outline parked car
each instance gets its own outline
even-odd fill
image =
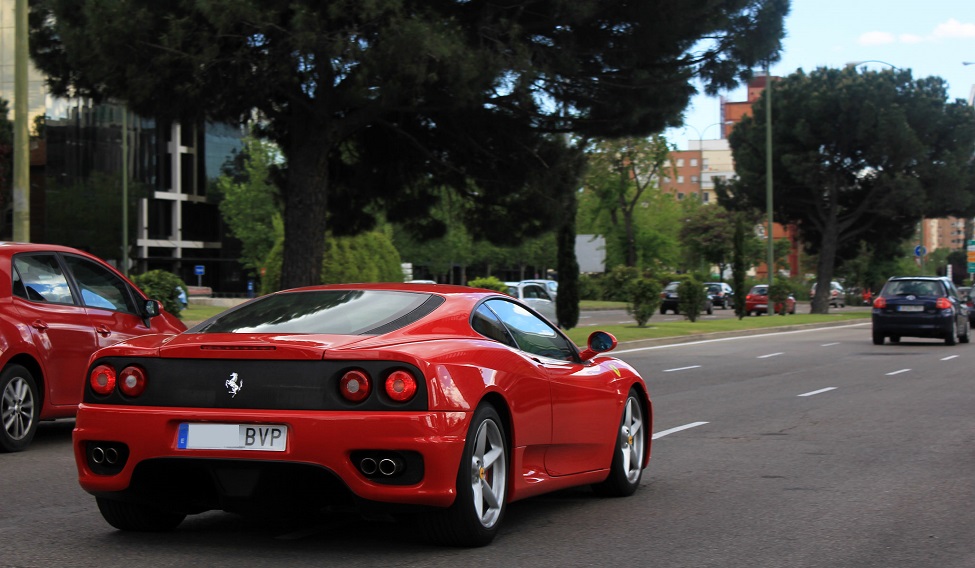
[[[962,301],[970,310],[975,307],[975,301],[972,297],[972,287],[967,286],[965,287],[957,287],[959,297]]]
[[[768,284],[754,285],[746,296],[746,315],[756,315],[768,312]],[[791,292],[784,302],[779,302],[775,304],[773,313],[782,313],[784,308],[785,313],[792,314],[796,314],[796,301]]]
[[[872,337],[874,345],[883,345],[888,337],[892,343],[898,343],[902,337],[943,338],[946,345],[953,345],[957,342],[966,343],[970,341],[969,309],[950,279],[942,277],[894,277],[889,279],[874,300],[872,312]]]
[[[680,313],[679,300],[679,295],[678,291],[681,281],[675,281],[667,284],[660,295],[661,300],[660,307],[660,313],[665,315],[667,311],[672,311],[675,315]],[[713,301],[706,285],[705,290],[707,296],[702,310],[709,315],[713,315]]]
[[[0,243],[0,338],[3,344],[0,355],[0,451],[26,450],[34,436],[40,420],[74,417],[80,401],[89,357],[99,348],[137,336],[148,334],[176,334],[186,329],[182,322],[162,309],[158,301],[148,299],[144,293],[111,266],[94,256],[76,249],[56,245]]]
[[[454,545],[484,546],[495,537],[511,501],[573,486],[592,485],[598,494],[623,497],[636,491],[651,454],[652,406],[644,380],[627,362],[603,354],[616,347],[615,337],[599,330],[591,334],[584,350],[515,298],[495,292],[450,285],[348,284],[311,287],[269,294],[222,313],[177,336],[141,338],[100,350],[92,360],[72,442],[81,488],[93,494],[104,519],[119,530],[154,531],[174,529],[187,515],[212,510],[245,511],[281,510],[317,513],[329,505],[366,505],[365,509],[424,514],[418,525],[437,540]]]
[[[734,292],[732,288],[729,284],[721,282],[706,282],[704,284],[708,292],[711,297],[712,303],[715,307],[720,307],[724,309],[734,308]]]
[[[833,281],[830,286],[830,296],[829,305],[833,307],[839,307],[837,308],[845,307],[845,290],[839,282]],[[816,294],[817,283],[813,283],[810,292],[810,300],[814,299]]]
[[[556,326],[558,325],[558,320],[556,306],[554,298],[549,295],[546,287],[542,284],[530,282],[505,282],[507,289],[507,294],[520,300],[543,316]]]
[[[536,279],[528,279],[521,282],[541,284],[546,287],[547,291],[553,300],[557,300],[558,288],[558,283],[556,280]]]

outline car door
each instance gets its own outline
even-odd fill
[[[510,332],[519,349],[529,354],[550,382],[552,425],[551,443],[545,453],[545,467],[549,475],[558,476],[608,467],[616,437],[620,406],[615,387],[607,377],[615,376],[610,369],[579,363],[575,346],[549,323],[510,302],[493,301],[488,304]]]
[[[13,302],[28,327],[43,374],[46,396],[52,405],[77,405],[81,399],[88,359],[98,346],[98,339],[85,309],[79,302],[55,253],[22,253],[13,257]]]
[[[73,279],[87,314],[96,334],[98,347],[108,346],[149,332],[146,321],[139,312],[139,302],[143,299],[131,286],[109,268],[87,258],[70,254],[63,254],[65,264]]]

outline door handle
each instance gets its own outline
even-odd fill
[[[111,335],[112,331],[104,325],[98,325],[95,329],[96,332],[104,337],[107,337]]]
[[[31,323],[31,327],[42,331],[48,329],[48,324],[40,319],[36,319]]]

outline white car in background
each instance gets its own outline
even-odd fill
[[[554,280],[538,279],[528,279],[521,282],[528,283],[535,283],[543,285],[553,300],[557,299],[558,289],[558,281]]]
[[[547,288],[544,284],[534,281],[523,281],[521,282],[504,282],[507,287],[506,293],[511,296],[517,298],[547,319],[554,325],[558,326],[558,318],[556,312],[556,304],[553,296],[549,294]]]

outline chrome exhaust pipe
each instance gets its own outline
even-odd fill
[[[100,464],[104,463],[106,457],[104,449],[99,446],[95,446],[91,451],[91,460],[96,464]]]
[[[361,460],[359,465],[360,469],[365,475],[369,476],[374,475],[377,471],[377,464],[376,460],[370,457],[366,457]]]
[[[390,458],[382,458],[378,464],[379,472],[383,475],[388,477],[397,474],[401,469],[401,463],[398,459]]]
[[[119,455],[117,449],[113,447],[109,447],[104,451],[105,457],[105,462],[110,465],[115,465],[118,461]]]

